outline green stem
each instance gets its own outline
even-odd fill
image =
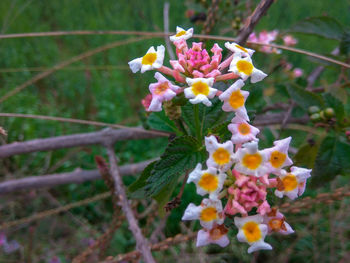
[[[198,104],[194,104],[193,108],[194,112],[195,127],[196,131],[196,136],[199,141],[201,141],[201,130],[199,116],[199,108]]]

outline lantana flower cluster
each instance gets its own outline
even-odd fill
[[[252,84],[264,79],[267,75],[255,67],[252,60],[254,50],[243,47],[235,43],[226,42],[224,47],[234,54],[224,61],[222,58],[222,49],[217,43],[210,49],[210,53],[204,48],[202,43],[192,43],[192,47],[188,47],[187,40],[192,37],[193,29],[185,30],[177,26],[176,34],[170,37],[176,48],[177,60],[170,60],[171,69],[163,65],[165,48],[163,46],[151,47],[143,57],[135,59],[129,62],[130,67],[133,72],[142,71],[157,70],[154,76],[157,81],[149,86],[150,94],[143,102],[148,111],[162,111],[162,102],[171,100],[182,92],[192,105],[201,103],[208,107],[212,105],[211,99],[216,97],[223,102],[222,110],[226,112],[234,112],[235,116],[227,128],[232,134],[231,139],[222,143],[215,135],[209,135],[203,139],[209,157],[204,164],[198,163],[193,171],[189,174],[187,183],[195,183],[197,194],[204,196],[199,206],[190,202],[184,213],[182,220],[199,220],[202,229],[198,231],[197,246],[202,246],[213,243],[223,247],[229,245],[228,229],[225,225],[225,219],[232,218],[238,230],[237,239],[241,242],[249,243],[248,253],[263,249],[272,250],[271,245],[265,242],[265,237],[275,232],[286,235],[295,232],[287,222],[284,215],[275,207],[271,207],[267,199],[268,189],[273,187],[275,196],[281,198],[286,197],[292,200],[303,194],[306,185],[306,181],[310,176],[311,170],[294,166],[288,155],[288,149],[291,141],[291,137],[275,141],[271,148],[260,150],[258,146],[259,140],[257,136],[260,131],[250,123],[245,104],[250,92],[244,89],[245,82],[249,79]],[[215,82],[238,79],[224,91],[219,91],[214,86]],[[163,75],[174,78],[178,85],[174,84]],[[224,73],[226,68],[229,73]]]

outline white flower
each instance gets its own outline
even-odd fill
[[[225,101],[222,107],[223,111],[229,112],[233,111],[240,117],[248,121],[249,121],[249,119],[245,106],[245,102],[250,92],[241,90],[241,89],[244,85],[244,82],[242,80],[238,80],[233,84],[220,95],[219,98],[221,101]]]
[[[176,34],[172,36],[170,36],[170,39],[172,42],[177,41],[182,39],[186,40],[192,37],[193,33],[193,28],[187,29],[189,30],[185,30],[182,28],[177,26],[176,29]]]
[[[281,174],[278,179],[278,183],[277,188],[275,191],[275,195],[281,199],[284,195],[288,197],[293,200],[304,193],[306,184],[306,180],[312,175],[310,174],[312,170],[310,169],[301,168],[293,166],[292,168],[291,166],[291,172],[287,173],[285,170],[281,170]]]
[[[228,71],[233,72],[233,73],[238,75],[244,80],[248,79],[248,77],[251,77],[251,83],[255,83],[260,81],[264,79],[267,75],[268,74],[266,74],[260,70],[256,69],[252,63],[252,59],[248,56],[246,57],[242,57],[239,55],[235,55],[232,60]]]
[[[248,249],[248,254],[258,250],[270,250],[273,248],[267,243],[263,241],[267,233],[268,229],[267,225],[263,224],[263,217],[260,215],[255,215],[253,216],[249,216],[241,218],[239,217],[235,217],[234,220],[236,227],[240,229],[237,235],[237,239],[241,242],[247,242],[250,246]]]
[[[149,48],[147,52],[143,57],[137,58],[129,62],[129,66],[133,73],[137,73],[140,69],[142,74],[146,71],[154,69],[160,68],[163,64],[165,49],[163,45],[161,45],[157,47],[157,52],[153,46]]]
[[[201,103],[201,102],[207,106],[211,106],[213,104],[209,101],[208,97],[210,99],[214,97],[217,91],[217,89],[212,88],[212,87],[214,83],[214,78],[196,78],[192,79],[190,78],[186,78],[186,82],[190,87],[184,89],[184,93],[186,98],[191,99],[189,100],[192,104],[196,104]]]
[[[270,212],[264,215],[263,220],[264,218],[264,222],[268,227],[268,233],[277,232],[281,234],[286,235],[294,233],[294,231],[290,225],[285,221],[285,219],[284,215],[275,208],[272,208]]]
[[[225,47],[235,54],[239,54],[245,56],[252,56],[255,51],[251,49],[245,48],[236,43],[232,42],[233,43],[227,42],[225,43]]]
[[[194,220],[199,219],[202,227],[209,230],[212,229],[215,223],[219,225],[224,223],[224,221],[222,204],[220,200],[203,199],[201,205],[197,206],[192,203],[190,203],[186,209],[184,214],[182,218],[182,220]]]
[[[212,243],[212,244],[216,244],[222,247],[226,247],[229,243],[229,240],[227,236],[228,229],[223,225],[218,225],[213,228],[214,229],[209,230],[203,229],[198,232],[196,245],[197,247],[204,246],[205,246]]]
[[[187,183],[194,182],[196,185],[198,194],[204,196],[205,194],[209,194],[209,198],[215,200],[213,199],[218,200],[218,195],[222,188],[227,175],[224,173],[219,172],[219,174],[217,169],[213,167],[210,167],[206,170],[201,170],[203,166],[199,163],[198,163],[195,169],[190,173],[188,178]]]
[[[257,140],[256,135],[260,132],[259,129],[253,126],[248,124],[246,120],[242,118],[237,115],[232,119],[232,123],[228,125],[228,130],[230,130],[232,134],[231,141],[235,144],[241,144],[249,141],[256,140]]]
[[[293,164],[292,160],[288,157],[288,152],[289,146],[291,139],[291,137],[289,137],[284,139],[280,140],[274,142],[274,147],[267,149],[263,150],[263,152],[266,152],[267,156],[267,161],[268,159],[267,165],[269,172],[274,173],[279,173],[282,167],[289,166]]]
[[[265,163],[267,159],[267,157],[265,153],[261,151],[258,150],[258,144],[257,140],[252,142],[246,143],[243,146],[243,148],[239,148],[236,153],[236,157],[238,161],[235,166],[234,169],[241,173],[248,175],[252,175],[258,177],[260,177],[266,174],[267,170]]]
[[[233,145],[231,141],[226,141],[226,142],[222,144],[218,143],[216,137],[212,135],[213,136],[207,137],[205,137],[205,144],[206,148],[209,153],[209,158],[206,163],[208,167],[213,167],[217,168],[223,172],[224,172],[231,168],[232,165],[234,160]]]

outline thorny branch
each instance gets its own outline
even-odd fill
[[[137,250],[139,250],[143,257],[146,263],[151,263],[155,262],[155,261],[151,253],[150,246],[147,239],[143,236],[141,230],[138,225],[138,223],[134,215],[131,207],[127,198],[124,186],[121,175],[119,169],[117,165],[117,160],[113,149],[110,145],[106,147],[109,158],[110,168],[110,172],[112,176],[114,181],[115,193],[118,197],[118,202],[122,209],[126,217],[129,224],[129,227],[133,234],[136,240],[136,246]]]
[[[99,144],[104,145],[112,144],[118,141],[138,139],[142,139],[155,138],[168,135],[169,134],[149,131],[141,129],[124,129],[116,130],[107,128],[97,132],[85,133],[71,135],[59,136],[51,138],[43,139],[37,139],[24,142],[16,142],[0,146],[0,158],[4,158],[19,154],[29,153],[33,152],[42,151],[47,151],[59,149],[75,147],[80,146],[95,145]]]
[[[17,191],[24,190],[29,191],[35,189],[58,186],[58,185],[74,183],[79,184],[88,181],[96,180],[102,178],[98,170],[84,170],[78,169],[73,172],[53,174],[47,175],[26,177],[21,179],[10,180],[0,183],[0,195]],[[122,176],[131,175],[136,174],[142,172],[147,165],[156,159],[149,160],[137,163],[120,166],[120,172]]]
[[[236,40],[238,44],[242,45],[245,43],[249,36],[253,31],[255,27],[261,18],[267,11],[270,7],[274,1],[275,0],[262,0],[258,5],[252,14],[246,19],[245,24],[243,28],[239,34]]]

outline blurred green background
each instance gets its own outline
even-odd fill
[[[35,114],[91,120],[134,126],[141,125],[140,115],[145,115],[140,101],[148,92],[148,84],[152,82],[154,72],[133,75],[127,66],[127,62],[144,54],[151,45],[164,44],[164,39],[157,38],[121,46],[92,56],[73,64],[26,88],[0,105],[0,112]],[[90,30],[163,31],[163,1],[61,0],[46,1],[34,0],[1,0],[0,5],[0,34],[53,31]],[[280,262],[339,262],[343,257],[349,259],[349,215],[348,200],[340,204],[319,206],[290,218],[299,234],[288,237],[272,237],[267,240],[275,247],[274,252],[262,252],[258,259],[245,253],[246,245],[238,244],[233,236],[231,245],[226,250],[213,246],[198,250],[191,245],[182,245],[164,253],[156,253],[160,262],[194,262],[266,262],[274,260]],[[33,262],[48,262],[54,256],[58,256],[62,262],[68,262],[86,246],[85,240],[96,237],[106,229],[112,214],[111,201],[104,201],[90,204],[73,210],[68,214],[46,219],[34,225],[35,233],[31,241],[28,227],[16,228],[6,231],[8,238],[17,240],[24,250],[10,254],[0,254],[0,262],[25,262],[28,241],[34,244],[32,255]],[[94,48],[130,37],[113,35],[38,37],[0,40],[0,98],[41,71],[29,70],[38,67],[48,69],[61,62]],[[1,181],[28,176],[71,171],[78,167],[85,169],[95,169],[94,155],[105,155],[105,149],[96,146],[16,156],[1,161],[0,174]],[[6,196],[0,214],[0,221],[8,221],[31,215],[33,213],[58,206],[46,196],[51,195],[61,204],[77,201],[107,190],[102,180],[75,185],[60,186],[53,189]],[[278,0],[261,20],[255,31],[278,29],[282,33],[287,31],[297,22],[310,16],[328,15],[335,18],[343,25],[350,25],[350,2],[346,0],[329,1],[325,0],[293,1]],[[100,130],[92,126],[27,119],[0,117],[0,125],[8,132],[7,143],[19,141]],[[116,143],[115,150],[122,164],[140,161],[159,156],[167,145],[167,138]],[[193,24],[186,15],[187,10],[192,9],[196,12],[206,12],[204,1],[170,1],[169,24],[172,32],[178,24],[185,28],[194,27],[196,34],[201,32],[202,24]],[[295,34],[299,41],[296,47],[322,54],[329,54],[336,46],[335,41]],[[186,205],[196,197],[193,186],[186,186],[183,205],[173,211],[165,231],[166,235],[172,236],[182,231],[178,222]],[[114,237],[107,254],[112,255],[132,250],[135,245],[125,223]],[[306,77],[320,62],[297,53],[283,52],[283,56],[296,67],[302,68]],[[276,72],[265,82],[258,85],[265,94],[257,104],[265,105],[273,100],[278,101],[278,96],[267,98],[266,94],[285,80]],[[215,25],[211,33],[234,37],[234,30],[225,30],[230,27],[235,15],[225,14],[225,19]],[[270,72],[277,60],[276,55],[256,54],[255,65],[266,72]],[[340,67],[330,66],[324,73],[318,83],[323,84],[331,83],[337,76]],[[295,135],[293,146],[297,147],[306,140],[304,133],[286,130],[282,136]],[[236,13],[244,13],[247,2],[253,6],[259,1],[240,1]],[[347,181],[341,177],[323,189],[333,189]],[[176,257],[181,251],[187,253],[182,260]],[[307,190],[307,195],[315,195],[318,190]],[[272,132],[267,128],[264,134],[268,139]],[[124,181],[128,184],[135,180],[131,176]],[[234,1],[221,1],[232,5]]]

